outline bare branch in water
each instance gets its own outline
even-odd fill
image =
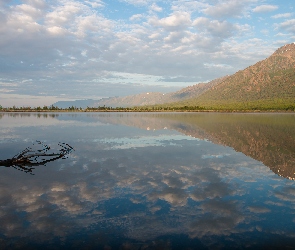
[[[10,159],[0,160],[0,166],[8,167],[12,167],[18,170],[23,171],[27,173],[33,174],[32,172],[35,168],[35,166],[45,165],[46,163],[54,161],[58,159],[63,159],[67,158],[67,155],[74,150],[69,144],[65,143],[58,143],[59,148],[58,152],[49,152],[50,148],[49,146],[37,140],[37,144],[42,145],[42,149],[34,150],[30,147],[28,147]]]

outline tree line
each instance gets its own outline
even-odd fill
[[[114,112],[118,111],[127,112],[139,112],[144,111],[142,112],[164,111],[196,111],[205,110],[205,108],[198,106],[186,106],[188,105],[182,106],[169,107],[155,106],[147,106],[125,107],[112,107],[108,106],[88,107],[84,108],[80,107],[72,106],[66,108],[62,108],[52,105],[48,106],[44,105],[42,108],[41,106],[35,107],[26,106],[16,107],[16,106],[4,108],[0,105],[0,110],[5,112],[15,112],[19,111],[36,112],[58,111],[79,112],[93,112],[97,111],[98,112],[105,111]]]
[[[88,107],[84,108],[80,107],[72,106],[65,108],[61,108],[53,105],[40,107],[42,106],[34,107],[27,106],[17,107],[16,106],[3,108],[0,104],[0,111],[5,112],[164,112],[183,111],[181,112],[192,111],[221,111],[225,112],[246,111],[291,111],[295,112],[295,104],[286,103],[282,102],[275,105],[271,104],[263,103],[235,103],[235,105],[217,105],[210,107],[204,107],[196,105],[179,105],[179,104],[168,106],[154,105],[156,106],[145,106],[123,107],[112,107],[108,106]]]

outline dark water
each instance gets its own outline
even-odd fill
[[[106,113],[0,114],[0,160],[9,159],[30,146],[37,153],[39,147],[48,146],[50,152],[60,152],[60,143],[66,143],[75,149],[65,156],[39,166],[27,173],[19,167],[0,166],[0,249],[184,249],[295,249],[295,141],[295,114],[246,114],[168,113]]]

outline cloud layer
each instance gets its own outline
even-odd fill
[[[279,46],[293,41],[295,37],[293,7],[278,1],[274,4],[254,0],[208,1],[157,1],[153,0],[129,1],[114,1],[110,2],[94,0],[85,1],[65,0],[48,1],[40,0],[24,0],[19,2],[5,1],[0,3],[0,95],[4,98],[12,94],[38,96],[47,96],[59,98],[97,98],[109,96],[124,95],[142,92],[147,88],[151,90],[168,91],[170,86],[178,86],[178,88],[230,74],[268,56]],[[175,78],[184,79],[180,82],[166,82],[164,86],[159,79]]]

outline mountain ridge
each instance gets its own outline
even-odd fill
[[[151,105],[162,104],[172,102],[176,102],[184,100],[198,96],[202,94],[217,84],[218,84],[229,76],[219,78],[215,79],[207,83],[201,83],[186,87],[178,91],[164,94],[163,93],[155,92],[144,93],[122,97],[116,97],[104,98],[96,102],[94,106],[102,106],[119,107],[117,106],[124,107],[140,106]]]
[[[203,106],[207,108],[219,108],[223,105],[232,106],[239,104],[244,104],[244,107],[251,107],[251,103],[259,106],[259,101],[261,106],[263,102],[268,105],[282,105],[282,101],[287,105],[294,103],[295,99],[295,43],[288,44],[278,49],[269,57],[233,74],[198,97],[180,104],[188,103],[187,102]]]

